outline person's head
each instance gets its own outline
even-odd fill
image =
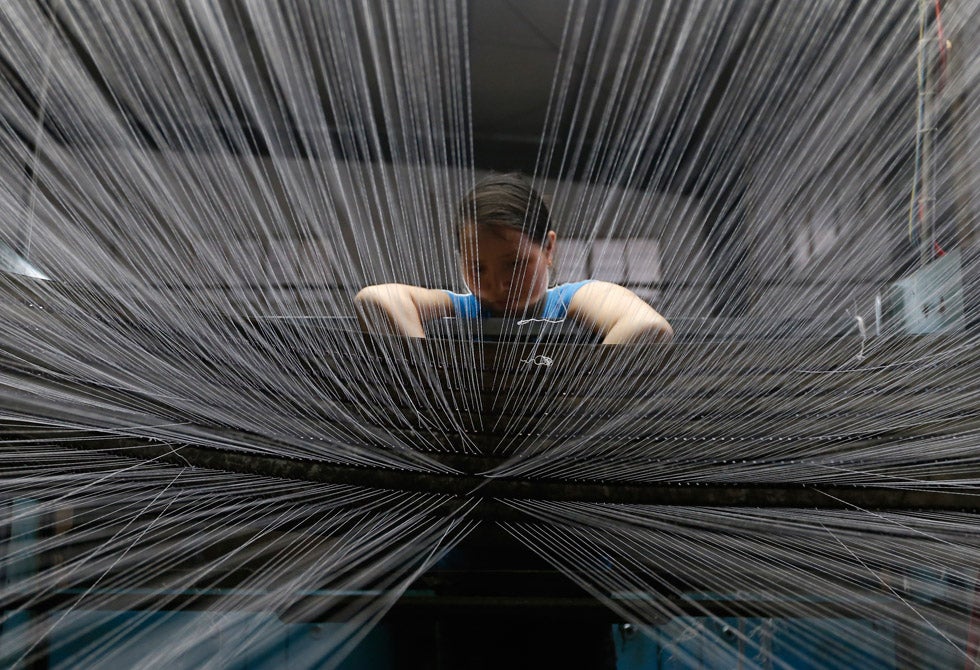
[[[556,234],[551,228],[549,208],[540,194],[532,187],[529,178],[520,174],[493,174],[480,181],[461,202],[457,214],[463,277],[470,289],[484,305],[496,314],[519,314],[543,298],[548,288],[549,273],[555,246]]]

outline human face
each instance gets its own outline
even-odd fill
[[[522,315],[527,307],[535,304],[543,298],[548,288],[548,269],[551,265],[555,239],[554,231],[549,232],[543,244],[536,244],[520,231],[510,226],[482,224],[465,224],[461,232],[462,268],[466,283],[482,304],[496,316]]]

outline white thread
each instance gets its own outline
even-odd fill
[[[856,321],[856,326],[861,340],[859,353],[855,356],[855,360],[862,361],[865,359],[865,346],[867,339],[867,330],[862,316],[857,313],[856,305],[853,313],[849,310],[845,310],[845,313]]]
[[[174,455],[185,463],[188,468],[195,468],[183,455],[179,453],[179,451],[170,446],[170,454]]]
[[[859,361],[863,361],[865,357],[864,353],[865,351],[865,346],[867,339],[867,333],[863,318],[859,315],[855,316],[857,324],[857,328],[861,338],[860,349],[859,353],[854,357]]]
[[[554,362],[553,358],[540,354],[521,361],[521,362],[528,365],[533,365],[541,367],[551,367]]]
[[[558,324],[566,322],[564,318],[560,319],[534,318],[528,318],[517,321],[517,325],[521,326],[525,325],[529,323],[536,322]]]

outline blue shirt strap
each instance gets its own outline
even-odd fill
[[[583,286],[591,282],[593,280],[584,280],[582,281],[560,285],[548,290],[543,311],[541,318],[552,320],[560,320],[566,318],[569,305],[576,292]]]

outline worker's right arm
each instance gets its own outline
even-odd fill
[[[445,291],[400,284],[383,284],[365,287],[355,296],[355,307],[362,329],[370,333],[398,335],[408,337],[424,338],[423,323],[428,320],[452,315],[451,300]]]

